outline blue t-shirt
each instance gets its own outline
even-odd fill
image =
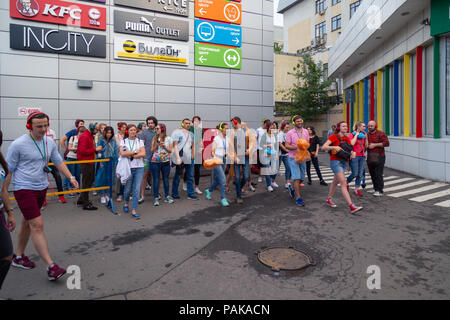
[[[72,136],[77,136],[78,134],[78,133],[77,129],[73,129],[69,131],[65,134],[66,138],[67,136],[66,145],[68,145],[69,141]]]
[[[48,174],[43,169],[51,162],[57,165],[63,161],[58,152],[56,144],[52,139],[45,137],[43,140],[34,142],[28,133],[16,139],[9,147],[6,158],[9,170],[12,174],[12,178],[13,190],[16,191],[24,189],[40,191],[46,189],[49,185],[47,176]],[[45,147],[45,154],[44,151],[44,145]],[[44,154],[45,161],[43,158]]]

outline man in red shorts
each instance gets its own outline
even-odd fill
[[[25,269],[32,269],[36,265],[24,254],[30,235],[37,251],[46,265],[49,280],[56,280],[66,273],[66,270],[56,265],[50,256],[46,239],[43,229],[43,220],[40,211],[45,199],[48,186],[48,174],[51,170],[47,164],[52,161],[60,172],[69,179],[74,187],[78,189],[78,183],[67,168],[57,150],[56,143],[45,135],[49,126],[49,116],[37,111],[28,117],[26,126],[29,132],[15,140],[8,149],[6,160],[10,171],[5,182],[6,186],[12,181],[15,198],[22,213],[23,217],[18,236],[18,243],[16,255],[12,262],[13,266]]]

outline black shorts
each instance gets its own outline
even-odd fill
[[[0,209],[0,259],[4,259],[5,258],[13,255],[13,248],[10,231],[9,230],[7,226],[7,221],[6,216],[4,208]]]

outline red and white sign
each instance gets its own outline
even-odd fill
[[[106,8],[83,4],[56,0],[10,0],[10,16],[13,18],[44,22],[63,25],[76,26],[86,28],[102,30],[106,30]]]
[[[19,107],[18,110],[18,116],[24,117],[28,117],[31,114],[35,112],[42,112],[42,108],[40,107]]]

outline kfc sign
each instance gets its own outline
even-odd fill
[[[59,1],[60,0],[10,0],[10,17],[15,18],[64,25],[76,26],[86,28],[102,30],[106,30],[106,8],[96,7],[90,5]]]

